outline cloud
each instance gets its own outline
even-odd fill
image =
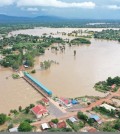
[[[114,5],[109,5],[108,8],[111,9],[116,10],[120,10],[120,6]]]
[[[42,8],[41,11],[44,11],[42,12],[47,11],[48,11],[48,9]]]
[[[0,0],[0,7],[5,6],[11,5],[16,1],[14,0]]]
[[[27,8],[27,11],[36,12],[40,10],[37,8]]]
[[[44,6],[51,7],[66,8],[76,7],[81,8],[90,8],[91,9],[95,7],[97,5],[95,3],[90,1],[88,2],[77,2],[79,3],[75,2],[70,2],[72,3],[65,2],[58,0],[18,0],[17,2],[17,6]]]

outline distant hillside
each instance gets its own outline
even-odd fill
[[[73,28],[78,27],[76,28],[80,27],[95,28],[120,28],[120,20],[104,20],[88,19],[74,19],[70,18],[72,19],[58,17],[54,16],[46,16],[30,17],[23,17],[9,16],[1,14],[0,15],[0,25],[19,24],[29,24],[33,27],[39,26],[52,27],[75,27]]]
[[[32,18],[27,17],[23,17],[9,16],[0,14],[0,23],[17,23],[22,22],[20,23],[24,22],[22,23],[27,22],[48,22],[49,20],[49,22],[53,21],[53,22],[57,21],[61,21],[65,19],[57,17],[51,16],[40,16]]]

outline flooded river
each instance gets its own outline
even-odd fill
[[[99,40],[91,39],[92,45],[74,46],[72,47],[66,46],[64,54],[59,51],[56,53],[51,52],[51,49],[47,50],[46,49],[45,55],[39,57],[35,65],[35,69],[37,70],[37,73],[32,76],[36,78],[37,79],[49,89],[53,91],[53,94],[58,96],[65,97],[77,97],[86,95],[99,96],[105,96],[105,94],[96,91],[93,87],[96,82],[101,81],[106,79],[110,76],[112,77],[120,75],[120,45],[118,42],[112,41]],[[20,105],[24,107],[39,100],[40,100],[41,96],[38,92],[34,90],[31,86],[22,79],[17,80],[13,80],[10,76],[11,76],[12,72],[7,69],[7,70],[0,69],[0,113],[3,112],[5,113],[10,111],[12,109],[17,109]],[[40,62],[45,60],[51,60],[55,61],[59,63],[58,65],[52,65],[50,69],[42,71],[40,69]],[[36,33],[33,29],[33,33],[29,32],[30,34],[37,35],[41,35],[43,32],[43,28],[41,33],[41,29],[36,29],[40,32]],[[23,30],[19,31],[13,32],[14,34],[23,33],[25,34],[27,30]],[[74,50],[76,50],[76,55],[74,58]],[[45,27],[44,33],[46,32],[46,28]],[[8,79],[5,78],[8,77]]]
[[[95,91],[93,87],[96,82],[101,81],[106,79],[110,76],[114,77],[115,76],[120,75],[120,58],[119,54],[120,50],[120,44],[116,42],[112,41],[104,41],[91,39],[92,43],[90,46],[83,45],[85,46],[77,46],[71,47],[67,46],[65,50],[65,53],[57,52],[57,54],[55,53],[51,53],[51,50],[46,50],[46,51],[45,55],[40,57],[39,61],[49,60],[53,60],[54,61],[59,62],[59,65],[53,65],[50,69],[42,71],[39,70],[39,63],[35,68],[37,69],[37,73],[33,75],[36,78],[40,81],[46,86],[53,91],[53,93],[59,96],[72,97],[82,96],[87,95],[102,96],[106,95],[105,94]],[[74,58],[74,50],[76,50],[76,55]]]
[[[22,78],[17,80],[13,80],[11,77],[12,73],[13,72],[5,69],[0,69],[0,113],[10,113],[8,112],[12,109],[18,109],[19,106],[22,106],[24,108],[30,104],[35,104],[36,102],[37,101],[41,99],[43,97],[24,80]],[[6,78],[7,77],[9,78]]]

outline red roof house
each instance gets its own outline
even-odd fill
[[[40,118],[44,116],[48,115],[48,110],[46,109],[47,108],[42,105],[38,105],[34,107],[33,107],[31,111],[35,114],[37,118]]]
[[[61,121],[63,122],[59,122],[57,125],[58,128],[66,128],[66,124],[65,121]]]
[[[69,99],[61,97],[59,100],[61,103],[67,107],[71,107],[72,105]]]

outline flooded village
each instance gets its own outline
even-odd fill
[[[82,29],[78,28],[74,29],[70,28],[37,28],[33,29],[23,30],[14,31],[8,34],[8,37],[12,36],[16,36],[19,34],[25,34],[36,36],[48,36],[46,37],[52,36],[55,38],[61,38],[66,41],[66,40],[70,40],[70,41],[81,36],[92,36],[89,39],[91,43],[82,45],[71,45],[68,43],[61,45],[65,47],[63,51],[60,50],[61,44],[59,43],[54,43],[49,47],[45,49],[45,54],[35,57],[34,67],[24,66],[19,70],[13,71],[10,67],[8,68],[0,67],[0,104],[0,113],[4,113],[8,115],[14,119],[7,121],[11,124],[16,124],[8,130],[11,132],[18,131],[18,123],[24,119],[30,121],[31,125],[35,127],[32,131],[48,131],[54,129],[65,129],[65,131],[86,132],[92,132],[103,131],[109,121],[113,121],[117,124],[116,118],[120,118],[120,99],[119,78],[115,78],[120,75],[120,68],[119,70],[120,63],[120,59],[119,55],[120,49],[120,44],[118,41],[98,39],[95,39],[91,33],[91,31],[101,31],[104,29]],[[100,87],[104,86],[104,84],[108,77],[112,77],[111,81],[112,85],[105,85],[109,90],[105,91],[101,88],[102,92],[95,89],[95,84],[100,81]],[[22,71],[23,76],[17,79],[13,79],[12,76],[14,74],[20,74]],[[45,61],[51,65],[46,69],[42,69],[42,66]],[[36,72],[31,73],[33,69]],[[26,71],[30,74],[25,74]],[[73,31],[77,31],[77,37],[76,36],[76,32]],[[112,83],[113,78],[115,82]],[[114,89],[118,91],[113,92]],[[4,127],[0,130],[4,129],[5,125]],[[52,63],[50,64],[50,60]],[[25,111],[27,115],[24,113]]]

